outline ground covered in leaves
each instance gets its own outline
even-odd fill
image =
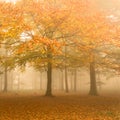
[[[88,96],[72,95],[68,95],[52,97],[45,97],[37,95],[30,95],[26,96],[15,94],[17,95],[0,95],[0,120],[120,120],[120,96],[98,96],[94,97]]]

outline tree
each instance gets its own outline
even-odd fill
[[[51,97],[52,93],[52,72],[53,68],[68,67],[78,67],[82,66],[89,67],[90,73],[90,79],[91,83],[90,92],[91,95],[97,95],[97,93],[95,71],[96,68],[99,63],[99,61],[103,59],[100,54],[99,48],[104,45],[108,39],[111,39],[111,35],[109,35],[109,27],[108,20],[106,20],[106,15],[97,9],[93,3],[89,0],[85,1],[81,0],[74,0],[76,1],[66,0],[67,1],[62,0],[58,1],[48,0],[45,1],[33,0],[28,1],[22,0],[15,5],[21,10],[19,11],[22,15],[22,20],[20,24],[22,26],[21,35],[25,38],[19,37],[19,38],[22,43],[15,45],[15,52],[14,50],[15,57],[15,61],[19,66],[23,65],[24,66],[27,62],[34,66],[43,67],[47,70],[47,88],[46,95]],[[70,53],[66,52],[65,47]],[[76,59],[76,63],[74,65],[73,63]],[[76,45],[77,49],[70,49],[75,48]],[[65,60],[65,63],[62,62]]]
[[[67,5],[66,2],[61,0],[62,1],[57,2],[51,1],[43,1],[45,2],[38,1],[34,1],[30,0],[32,1],[22,1],[19,5],[21,4],[24,12],[24,21],[26,22],[26,26],[28,26],[28,30],[24,31],[23,31],[29,38],[29,40],[24,42],[24,43],[19,46],[18,49],[16,56],[16,60],[18,60],[19,64],[26,64],[26,62],[29,62],[34,63],[35,61],[39,61],[38,63],[41,65],[45,66],[47,70],[47,89],[46,93],[47,97],[52,95],[52,90],[51,86],[52,82],[52,70],[53,68],[58,66],[58,65],[61,61],[60,59],[62,55],[65,56],[61,52],[63,48],[65,45],[65,40],[68,39],[73,38],[79,33],[78,22],[77,20],[76,22],[76,18],[74,15],[74,10],[72,13],[72,7],[68,4],[72,5],[72,3],[68,0],[67,3],[68,1]],[[84,6],[81,2],[80,6]]]
[[[109,35],[110,31],[110,20],[109,22],[106,18],[106,14],[104,14],[99,11],[93,11],[89,14],[86,14],[83,19],[84,20],[80,23],[81,29],[81,41],[77,40],[76,41],[77,46],[78,44],[78,48],[81,52],[82,50],[84,62],[89,69],[90,73],[90,89],[89,94],[92,95],[97,95],[98,93],[97,94],[96,77],[96,67],[100,66],[102,60],[103,61],[104,61],[104,57],[101,56],[101,52],[104,52],[104,49],[100,49],[102,45],[103,47],[104,45],[109,42],[106,40],[109,40],[113,38]]]
[[[12,61],[12,56],[9,56],[12,54],[12,50],[11,48],[20,41],[17,39],[19,38],[22,30],[20,29],[22,29],[20,24],[22,20],[22,15],[19,9],[13,4],[12,3],[0,2],[0,18],[1,18],[0,22],[1,26],[0,27],[1,27],[0,32],[0,46],[2,50],[1,59],[2,64],[1,65],[4,69],[4,90],[2,91],[6,92],[7,90],[8,81],[7,74],[8,70],[11,70],[13,68],[14,64],[13,59]],[[17,13],[18,11],[18,15]]]

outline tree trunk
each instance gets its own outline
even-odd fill
[[[7,57],[8,53],[7,46],[5,46],[5,58],[6,56],[5,61],[4,76],[4,85],[3,92],[7,92],[8,90],[8,80],[7,76],[8,78],[7,74],[8,70],[7,63]]]
[[[7,73],[7,67],[5,65],[4,77],[4,87],[3,92],[7,92],[7,87],[8,89],[7,83],[8,85]]]
[[[98,95],[97,91],[96,80],[95,66],[95,64],[96,63],[92,62],[90,64],[90,88],[89,95],[93,95],[94,96]]]
[[[62,91],[64,90],[64,86],[63,79],[63,71],[59,71],[59,90]]]
[[[19,92],[20,88],[20,76],[18,76],[18,82],[17,89]]]
[[[69,92],[68,87],[68,80],[67,71],[67,67],[65,65],[65,90],[67,94]]]
[[[77,88],[76,89],[77,81],[77,70],[75,68],[74,73],[74,92],[76,92]]]
[[[74,84],[73,73],[71,71],[70,80],[70,86],[69,90],[73,91],[74,89]]]
[[[42,90],[42,71],[40,71],[40,90]]]
[[[0,91],[2,91],[2,76],[0,76]]]
[[[13,89],[13,72],[11,72],[10,82],[9,87],[11,92]]]
[[[61,73],[61,90],[64,91],[64,81],[63,70]]]
[[[45,96],[52,96],[52,63],[48,62],[48,64],[47,69],[48,67],[47,74],[47,88]]]

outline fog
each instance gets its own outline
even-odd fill
[[[120,120],[120,0],[0,0],[0,120]]]
[[[15,69],[15,70],[8,73],[8,92],[17,92],[19,93],[21,91],[28,92],[29,90],[32,91],[39,93],[40,92],[41,94],[45,93],[47,85],[47,72],[43,70],[41,71],[36,71],[34,68],[27,65],[24,71],[22,71],[18,68]],[[80,68],[76,70],[76,82],[75,80],[74,69],[68,69],[67,73],[68,77],[68,88],[69,92],[67,93],[72,93],[87,94],[89,93],[90,85],[89,71],[88,70],[84,70]],[[97,74],[96,79],[97,77],[97,82],[98,93],[103,95],[107,93],[112,94],[119,94],[120,92],[120,76],[110,72],[104,72],[106,73],[101,73]],[[66,93],[65,82],[65,71],[63,70],[53,69],[52,80],[53,78],[52,85],[52,91],[55,93],[59,93],[60,95],[61,91],[63,94]],[[1,75],[1,85],[0,90],[3,91],[4,87],[4,75]],[[101,82],[101,84],[98,83]],[[76,87],[76,88],[73,87],[77,86]],[[75,84],[77,85],[74,85]]]
[[[47,70],[37,71],[32,67],[28,65],[25,68],[25,70],[21,72],[21,70],[17,67],[13,70],[8,73],[8,91],[13,91],[32,90],[41,90],[45,91],[47,86]],[[68,88],[70,92],[75,92],[74,89],[75,85],[76,87],[76,92],[85,93],[86,95],[89,91],[90,87],[90,81],[89,70],[83,68],[77,67],[79,68],[75,68],[77,73],[76,78],[76,83],[74,83],[75,76],[74,74],[74,70],[73,70],[70,68],[69,67],[67,71],[68,83]],[[119,79],[119,75],[114,74],[114,71],[112,74],[108,72],[104,74],[104,71],[103,73],[101,72],[100,74],[96,75],[97,82],[102,82],[101,85],[97,85],[97,86],[99,93],[109,92],[110,91],[113,93],[119,93],[119,86],[120,82]],[[109,13],[107,17],[113,20],[115,17],[116,21],[120,18],[118,18],[120,9],[120,0],[93,0],[98,8],[99,9],[105,11],[106,11]],[[65,78],[65,70],[55,69],[53,69],[52,78],[52,85],[53,91],[57,91],[56,90],[65,92],[66,87]],[[4,75],[3,73],[0,77],[1,77],[1,82],[0,80],[1,85],[0,90],[3,91],[5,85],[4,84]],[[7,3],[12,2],[12,3],[16,3],[18,1],[16,0],[6,0]],[[4,48],[1,48],[1,55],[4,55],[5,53],[5,52]]]

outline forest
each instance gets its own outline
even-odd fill
[[[0,120],[120,120],[120,54],[120,0],[19,0],[11,1],[0,0]]]

